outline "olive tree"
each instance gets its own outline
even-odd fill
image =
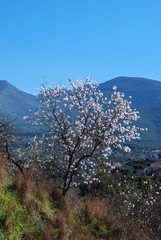
[[[99,167],[108,166],[110,165],[109,159],[111,154],[114,149],[121,150],[127,152],[131,151],[129,147],[124,144],[132,139],[137,139],[141,136],[138,132],[139,128],[131,123],[139,118],[137,110],[132,110],[130,100],[126,100],[124,94],[118,91],[116,86],[114,86],[112,95],[108,98],[103,95],[97,84],[93,84],[90,77],[83,81],[75,81],[69,80],[70,84],[70,89],[53,85],[49,86],[46,84],[42,85],[39,96],[41,104],[41,107],[34,113],[35,121],[31,123],[40,126],[44,129],[43,136],[39,141],[40,145],[46,146],[46,157],[39,159],[40,165],[44,167],[50,166],[50,169],[54,164],[56,173],[60,176],[62,182],[61,186],[63,195],[66,194],[70,187],[75,186],[81,181],[88,183],[97,180],[96,174]],[[48,153],[50,150],[50,157]],[[26,119],[29,117],[23,117]]]

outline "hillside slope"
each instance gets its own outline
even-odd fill
[[[126,97],[132,96],[132,106],[137,109],[140,113],[140,117],[141,117],[137,123],[140,127],[148,128],[148,132],[143,132],[141,135],[141,140],[133,142],[137,146],[146,148],[157,149],[157,148],[161,149],[161,82],[154,80],[144,78],[130,77],[118,77],[111,80],[105,82],[99,85],[100,90],[106,95],[109,96],[112,92],[112,88],[115,84],[118,88],[118,91],[125,93]]]
[[[100,84],[99,85],[100,90],[104,93],[105,96],[109,96],[112,92],[112,88],[115,84],[118,88],[118,91],[125,93],[126,97],[132,96],[132,106],[137,109],[140,113],[140,119],[136,124],[142,127],[150,129],[148,131],[141,134],[141,141],[134,141],[129,145],[134,148],[161,149],[161,82],[154,80],[142,78],[132,77],[118,77]],[[23,130],[32,132],[31,126],[26,125],[23,120],[23,116],[29,115],[29,109],[33,112],[39,105],[38,101],[35,96],[23,92],[16,88],[8,82],[4,80],[0,80],[0,112],[6,116],[11,119],[17,118],[16,122],[20,125]]]
[[[38,102],[36,98],[33,95],[25,93],[26,92],[21,91],[15,87],[5,80],[0,80],[0,108],[1,112],[5,114],[7,116],[13,118],[17,118],[20,120],[23,116],[28,115],[29,110],[33,110],[38,106]]]

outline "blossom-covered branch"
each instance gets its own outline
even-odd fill
[[[76,185],[82,180],[87,183],[97,179],[96,176],[98,166],[104,166],[109,165],[109,158],[114,148],[127,152],[130,151],[129,147],[125,145],[125,142],[134,139],[139,139],[140,135],[138,132],[139,128],[131,123],[139,118],[137,111],[131,109],[131,101],[126,100],[124,94],[117,91],[117,87],[113,86],[113,93],[110,98],[104,97],[97,84],[93,84],[90,77],[83,81],[78,81],[74,82],[69,80],[71,87],[69,90],[63,87],[42,85],[40,97],[41,101],[41,107],[34,113],[35,119],[33,124],[42,126],[44,130],[43,138],[41,139],[41,143],[46,144],[47,157],[50,152],[50,158],[42,159],[41,165],[46,168],[50,162],[50,169],[53,163],[56,168],[56,174],[59,174],[62,181],[63,179],[62,188],[64,196],[71,186]]]

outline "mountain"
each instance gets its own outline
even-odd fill
[[[148,131],[142,132],[140,141],[132,141],[130,145],[135,148],[156,149],[161,149],[161,82],[154,80],[144,78],[132,77],[118,77],[100,84],[99,85],[99,89],[103,92],[105,96],[109,96],[113,92],[112,88],[115,84],[118,88],[117,90],[125,93],[126,97],[132,96],[132,107],[137,109],[140,113],[140,119],[135,124],[144,128],[148,128]],[[6,116],[11,119],[17,118],[16,122],[20,125],[23,131],[32,131],[32,127],[27,125],[23,120],[23,116],[29,115],[29,110],[33,111],[40,105],[36,97],[32,95],[19,90],[8,82],[4,80],[0,80],[0,112]]]
[[[155,149],[161,149],[161,82],[159,81],[144,78],[132,77],[118,77],[100,84],[99,87],[103,94],[109,96],[112,92],[112,88],[115,84],[117,86],[117,90],[124,93],[126,97],[132,96],[132,107],[137,109],[140,113],[140,119],[135,124],[144,128],[148,128],[148,132],[142,132],[140,141],[133,141],[133,144],[140,147]]]
[[[19,90],[8,82],[9,81],[4,80],[0,80],[0,111],[1,115],[6,117],[8,119],[13,120],[14,122],[15,123],[20,126],[20,128],[24,130],[25,127],[26,131],[30,130],[29,129],[28,125],[23,121],[23,117],[27,115],[29,115],[29,110],[34,111],[39,105],[38,101],[36,97],[32,95]],[[14,120],[16,119],[16,121],[15,122]]]
[[[117,86],[119,91],[124,92],[126,96],[132,96],[134,105],[137,106],[143,105],[146,106],[154,106],[157,104],[161,105],[161,82],[159,81],[144,78],[134,77],[118,77],[100,84],[99,86],[101,90],[105,93],[106,93],[111,90],[114,85],[116,85]]]

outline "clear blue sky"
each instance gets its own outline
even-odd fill
[[[98,83],[106,81],[114,77],[121,76],[138,76],[161,80],[161,0],[0,0],[0,79],[5,79],[20,89],[33,94],[43,81],[43,77],[48,79],[52,82],[67,84],[67,79],[85,78],[90,73]]]

